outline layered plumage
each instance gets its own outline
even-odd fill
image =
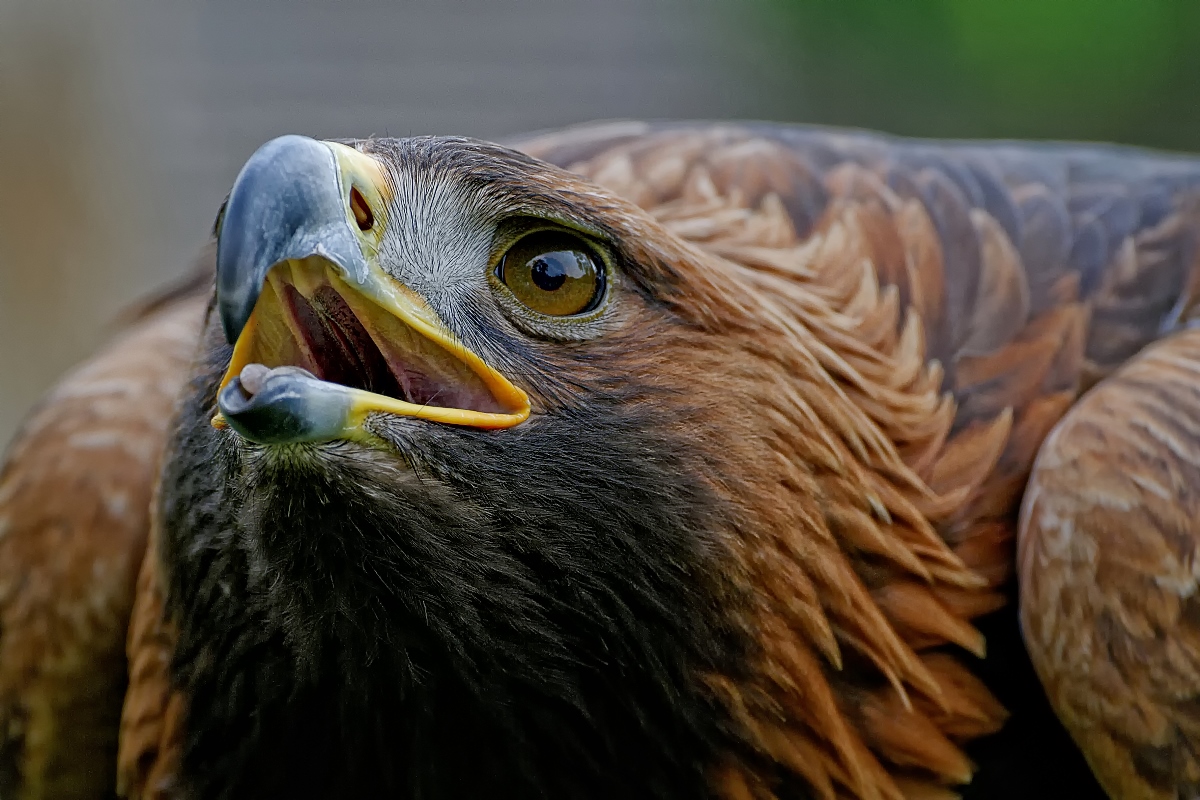
[[[366,140],[353,145],[385,165],[390,196],[379,261],[470,349],[529,394],[533,415],[518,426],[490,431],[377,414],[364,423],[375,443],[259,445],[209,424],[231,351],[212,306],[202,324],[198,308],[212,284],[152,306],[133,330],[54,393],[16,441],[0,484],[0,706],[7,722],[0,789],[27,797],[103,796],[112,773],[56,762],[69,730],[88,737],[94,764],[116,763],[114,714],[124,698],[118,784],[127,796],[650,796],[924,798],[1097,792],[1049,711],[1016,635],[1013,589],[1018,507],[1042,441],[1086,388],[1100,384],[1052,439],[1035,475],[1022,542],[1022,617],[1033,661],[1055,707],[1114,797],[1190,785],[1191,637],[1186,609],[1191,561],[1186,499],[1193,492],[1186,333],[1142,357],[1139,350],[1192,318],[1200,237],[1200,162],[1114,148],[916,142],[796,127],[617,124],[528,137],[511,150],[462,139]],[[511,221],[534,219],[585,231],[611,256],[614,282],[602,314],[568,330],[530,321],[475,282]],[[1129,463],[1112,479],[1129,487],[1122,503],[1101,503],[1080,488]],[[1141,547],[1138,590],[1103,560],[1131,569],[1121,547]],[[101,440],[139,468],[83,460]],[[86,395],[96,386],[126,392],[110,412]],[[1181,409],[1171,431],[1148,423],[1167,405]],[[120,647],[129,618],[127,693]],[[1159,535],[1176,560],[1152,556]],[[62,507],[109,509],[63,518]],[[1168,455],[1171,479],[1152,477]]]

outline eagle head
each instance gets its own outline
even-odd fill
[[[713,258],[668,233],[645,212],[579,177],[496,145],[452,137],[329,142],[288,135],[263,145],[242,169],[217,222],[216,289],[202,350],[167,461],[160,508],[170,613],[179,635],[174,671],[190,702],[182,778],[198,796],[490,796],[601,797],[702,796],[718,763],[751,755],[718,687],[738,685],[754,648],[744,541],[771,523],[743,500],[779,474],[758,443],[782,417],[762,396],[763,362],[785,370],[757,334],[770,314]]]

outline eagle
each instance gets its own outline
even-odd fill
[[[608,122],[537,133],[501,144],[451,136],[324,141],[288,134],[262,145],[239,172],[191,276],[132,309],[119,336],[65,377],[27,417],[0,471],[0,796],[8,798],[646,798],[924,800],[1015,797],[1179,798],[1200,791],[1200,337],[1200,159],[1105,145],[915,140],[862,131],[763,123]]]

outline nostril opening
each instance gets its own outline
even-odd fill
[[[374,216],[370,207],[361,193],[356,187],[352,187],[350,191],[349,203],[357,224],[361,231],[367,231],[371,229],[374,223]]]

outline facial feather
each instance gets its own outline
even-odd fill
[[[400,786],[434,797],[508,789],[568,796],[673,796],[704,791],[706,765],[731,742],[699,673],[739,674],[748,645],[735,618],[745,601],[720,567],[725,544],[713,534],[729,511],[704,484],[704,468],[663,419],[658,388],[635,380],[593,396],[576,388],[570,402],[548,409],[510,436],[380,417],[370,426],[392,449],[377,452],[345,444],[268,451],[245,447],[207,425],[216,381],[213,372],[184,413],[184,436],[169,475],[165,513],[173,613],[181,622],[176,671],[191,701],[183,765],[193,791],[200,796],[235,796],[244,791],[317,784],[332,793],[388,791]],[[307,768],[316,747],[342,740],[359,755],[343,752],[323,773]],[[363,770],[377,747],[389,748],[388,768]],[[228,356],[217,346],[208,370]],[[244,729],[249,716],[262,720],[260,728]],[[347,729],[342,720],[376,720]],[[229,754],[230,736],[246,743]]]

